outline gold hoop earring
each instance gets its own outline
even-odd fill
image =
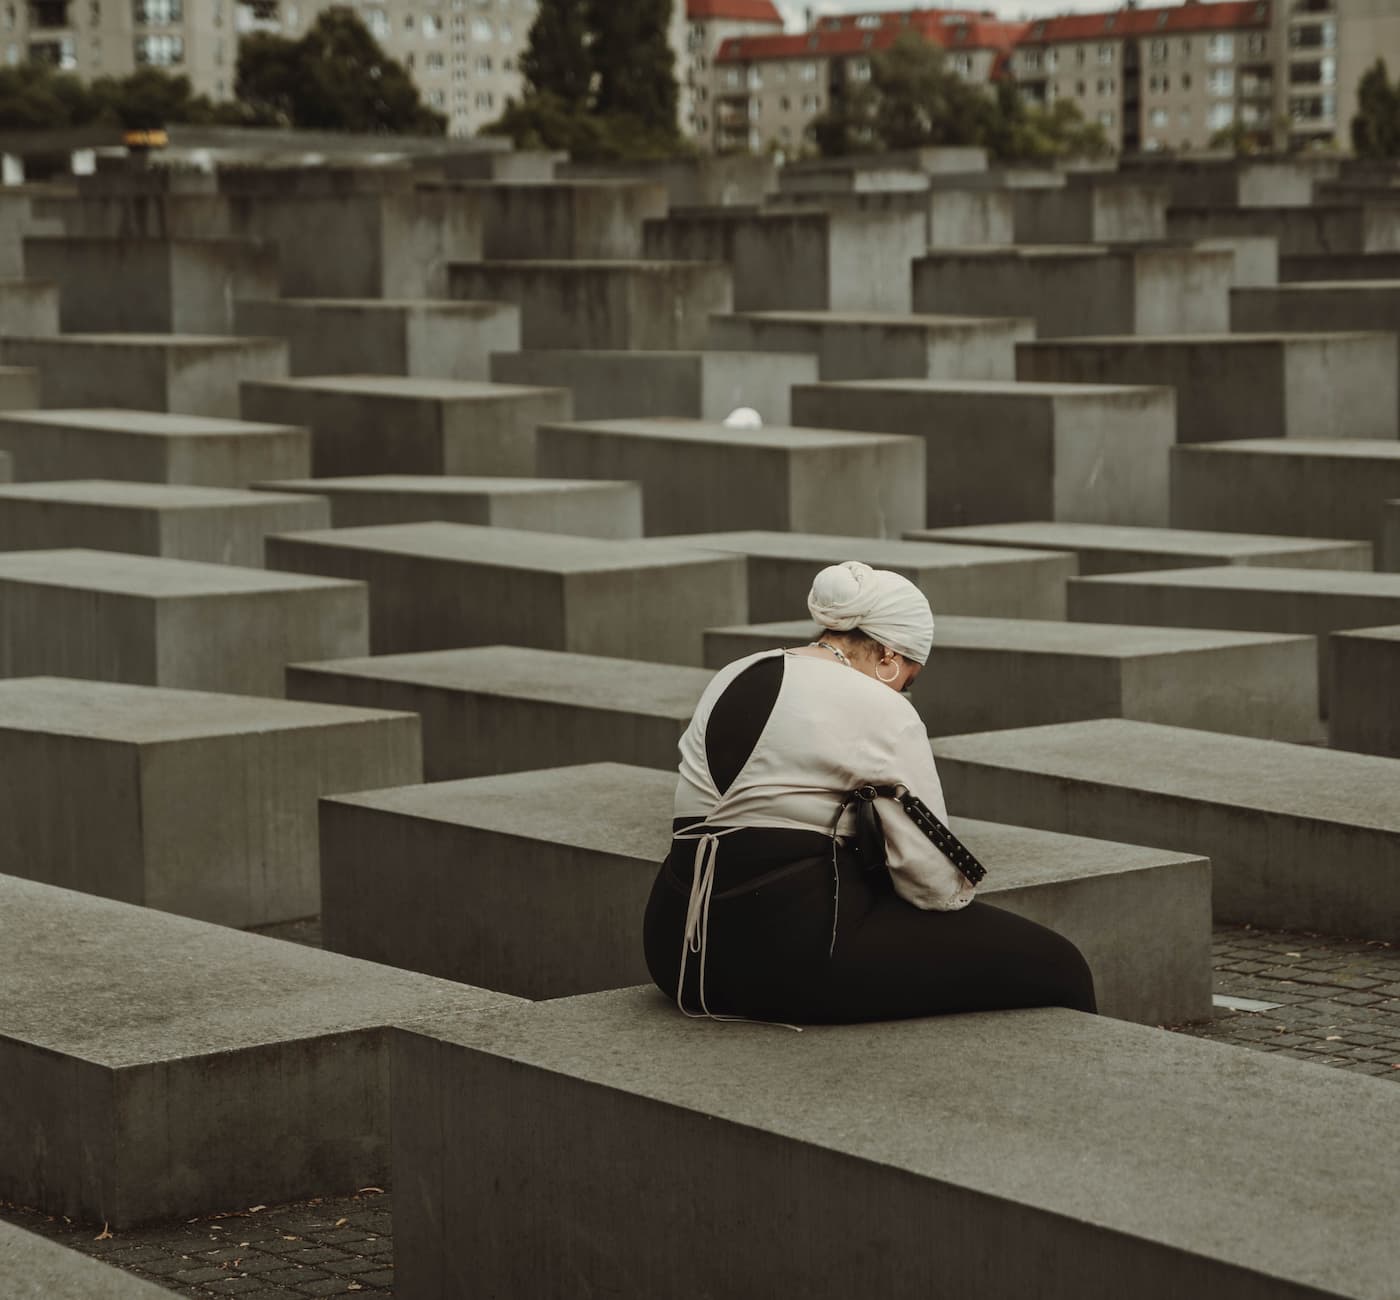
[[[893,664],[893,660],[883,661],[876,666],[875,675],[877,679],[883,683],[888,684],[896,680],[899,675],[899,667]],[[881,674],[880,669],[886,661],[894,666],[894,673],[889,677],[885,677]]]

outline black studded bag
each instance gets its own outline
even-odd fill
[[[864,785],[850,792],[838,813],[838,820],[847,807],[854,806],[856,818],[854,846],[864,868],[874,870],[887,864],[884,836],[875,807],[875,799],[886,798],[897,801],[922,833],[958,870],[971,884],[978,885],[986,877],[986,869],[936,814],[903,785],[884,786]]]

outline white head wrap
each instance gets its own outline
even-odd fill
[[[824,568],[816,576],[808,598],[808,610],[818,623],[835,631],[845,631],[857,628],[892,650],[921,665],[927,662],[933,640],[934,622],[927,599],[913,583],[896,573],[875,569],[857,560]]]

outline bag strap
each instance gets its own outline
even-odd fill
[[[987,875],[986,869],[945,823],[921,800],[903,785],[876,786],[867,784],[853,790],[847,798],[871,806],[876,798],[890,798],[898,801],[915,825],[936,848],[951,861],[961,874],[973,885],[978,885]]]

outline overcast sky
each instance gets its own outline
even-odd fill
[[[802,29],[804,9],[811,7],[819,13],[832,13],[941,7],[957,8],[961,7],[991,10],[1003,19],[1011,20],[1082,11],[1108,11],[1122,6],[1119,0],[973,0],[965,5],[953,0],[939,6],[929,3],[907,3],[899,0],[786,0],[778,0],[779,8],[784,11],[790,28]],[[1180,0],[1140,0],[1140,7],[1149,8],[1164,3],[1174,3]]]

